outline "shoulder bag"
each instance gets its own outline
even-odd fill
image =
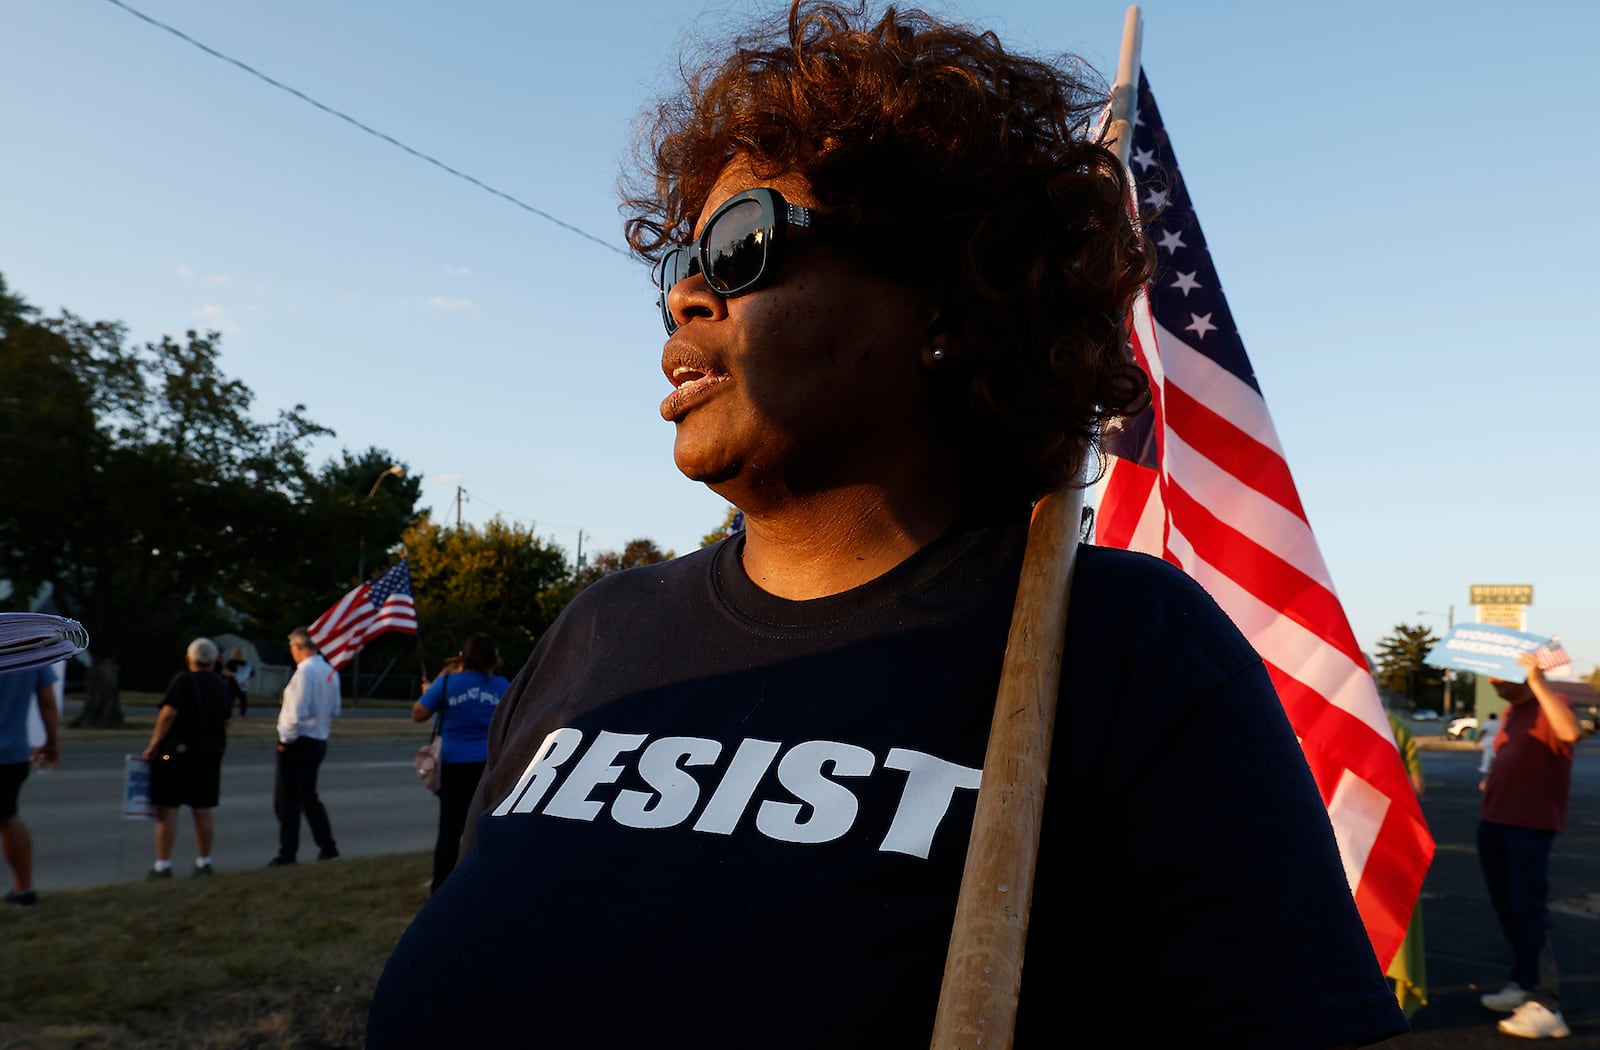
[[[440,708],[435,720],[434,732],[429,742],[417,750],[414,756],[413,765],[420,784],[429,791],[437,794],[442,786],[442,763],[440,759],[440,751],[442,743],[442,722],[449,705],[448,684],[448,675],[446,673],[441,684]]]

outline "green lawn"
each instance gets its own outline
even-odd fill
[[[271,869],[50,892],[35,909],[0,908],[0,1046],[9,1050],[91,1050],[177,1048],[359,1048],[375,979],[397,938],[426,899],[432,856],[421,852]]]

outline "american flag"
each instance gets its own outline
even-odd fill
[[[307,631],[334,669],[345,667],[371,638],[388,631],[415,634],[418,630],[407,558],[403,559],[379,576],[350,591],[313,623]]]
[[[1568,667],[1570,663],[1570,658],[1558,638],[1552,637],[1549,642],[1535,650],[1535,656],[1542,671],[1550,671]]]
[[[1183,568],[1209,591],[1262,656],[1328,809],[1352,892],[1377,955],[1387,967],[1404,936],[1435,847],[1406,774],[1373,681],[1315,542],[1255,376],[1231,315],[1147,81],[1141,71],[1131,161],[1141,217],[1158,256],[1159,269],[1135,308],[1131,343],[1134,356],[1152,379],[1153,408],[1106,437],[1111,463],[1099,489],[1096,542],[1155,554]]]

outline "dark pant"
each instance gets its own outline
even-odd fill
[[[279,744],[274,789],[274,807],[280,827],[278,858],[285,860],[295,860],[298,847],[301,816],[303,812],[313,838],[322,854],[335,854],[336,850],[327,813],[317,794],[317,774],[326,753],[327,742],[303,737],[288,744]]]
[[[1559,1000],[1559,975],[1551,936],[1548,906],[1549,884],[1549,860],[1555,832],[1480,821],[1477,836],[1478,851],[1492,906],[1514,955],[1510,978],[1552,1009]]]
[[[449,763],[441,766],[441,787],[439,793],[440,812],[437,837],[434,852],[432,889],[436,891],[456,865],[467,812],[486,764],[482,762],[469,763]]]

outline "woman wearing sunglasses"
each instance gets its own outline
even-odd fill
[[[1032,501],[1089,465],[1101,421],[1142,406],[1147,382],[1123,354],[1123,315],[1155,260],[1124,214],[1125,177],[1090,129],[1104,97],[1074,70],[1010,54],[993,38],[916,13],[869,16],[806,3],[696,68],[654,118],[627,228],[633,248],[656,265],[666,337],[661,360],[677,468],[742,509],[747,530],[684,559],[610,576],[582,594],[544,638],[499,705],[460,865],[402,938],[374,995],[368,1046],[501,1043],[556,1046],[927,1047]],[[1080,554],[1017,1031],[1017,1046],[1090,1045],[1329,1047],[1372,1041],[1405,1029],[1356,915],[1320,799],[1259,659],[1202,590],[1167,564],[1133,554],[1088,548]]]

